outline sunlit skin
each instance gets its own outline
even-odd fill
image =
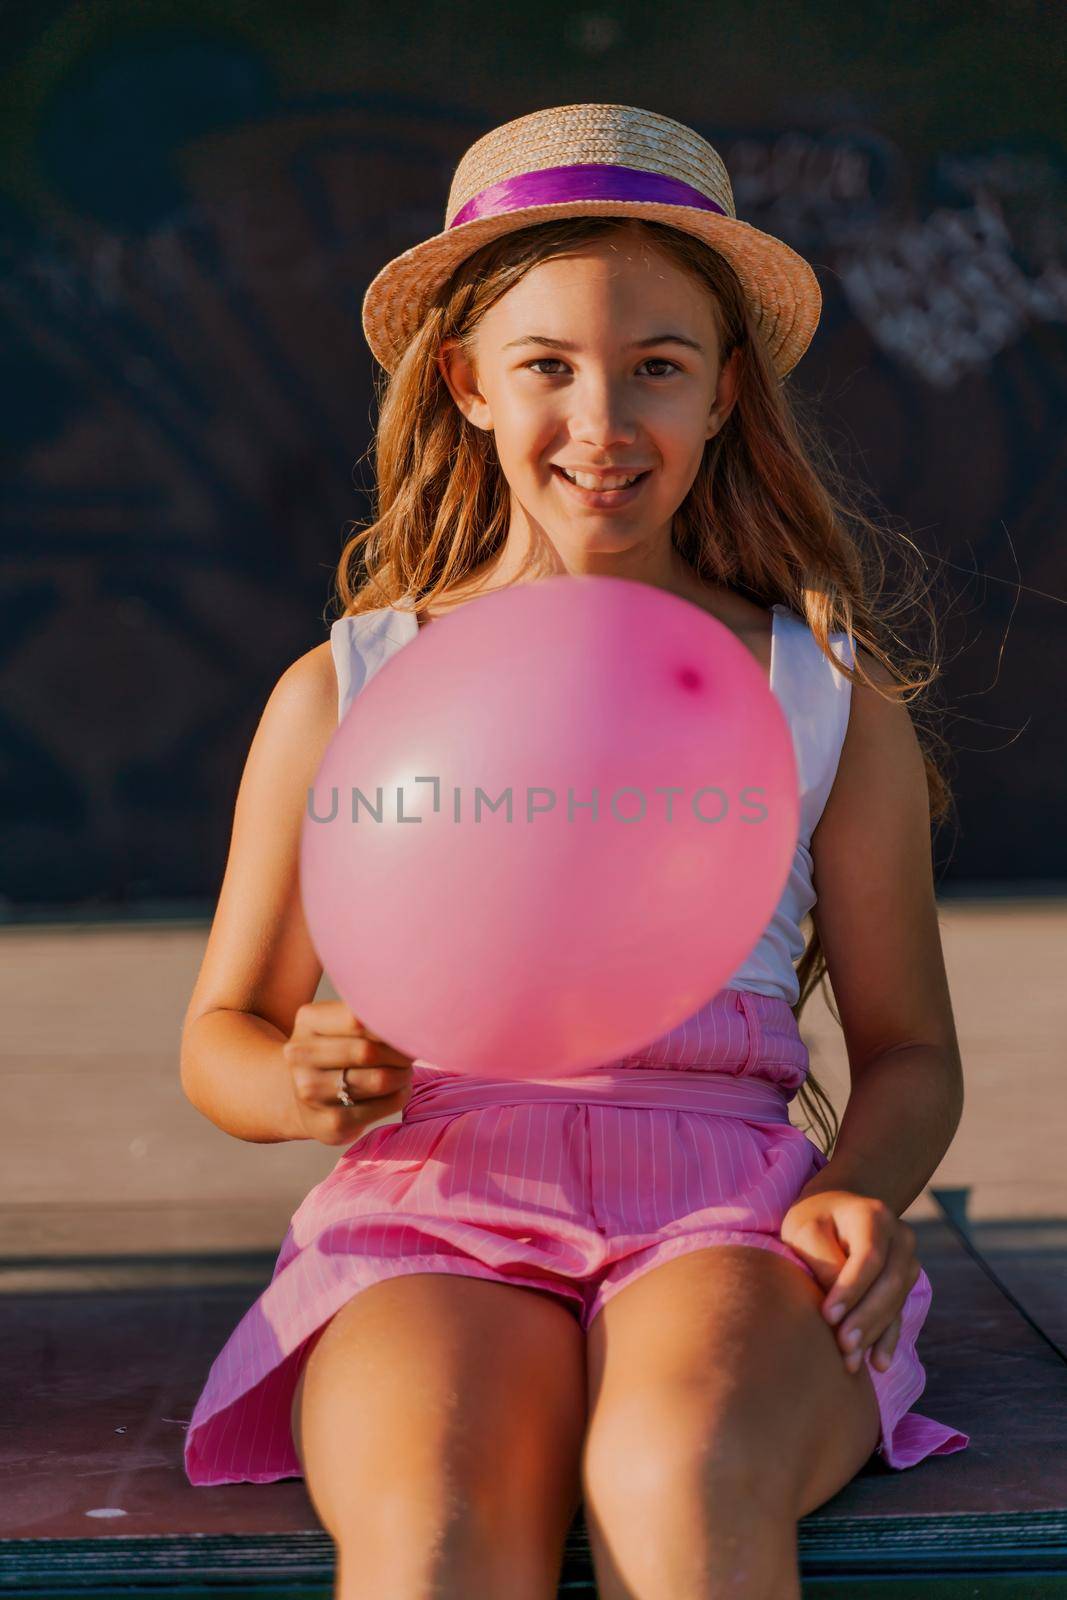
[[[626,577],[691,599],[696,575],[671,544],[672,518],[696,477],[707,441],[722,427],[736,399],[736,360],[722,364],[715,315],[708,290],[655,249],[624,235],[598,242],[536,265],[484,315],[475,333],[473,364],[455,339],[443,344],[438,363],[456,404],[471,424],[494,434],[496,451],[511,492],[511,517],[506,542],[477,587],[492,588],[552,572]],[[604,510],[582,505],[553,470],[553,463],[572,468],[652,469],[632,504]]]

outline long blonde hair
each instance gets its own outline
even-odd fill
[[[783,603],[802,616],[834,669],[890,698],[912,703],[939,678],[936,613],[915,568],[914,546],[870,518],[838,472],[807,405],[779,378],[756,327],[739,279],[726,259],[703,242],[659,222],[594,216],[533,225],[491,242],[461,264],[435,299],[393,375],[378,390],[379,420],[373,444],[378,515],[346,538],[335,578],[341,616],[395,604],[431,604],[502,550],[510,522],[510,493],[489,432],[471,425],[456,406],[436,363],[442,341],[457,338],[469,354],[480,317],[535,264],[585,244],[626,232],[658,249],[709,289],[718,322],[722,362],[738,351],[738,398],[723,428],[707,442],[694,483],[673,517],[672,542],[698,575],[763,605]],[[933,751],[945,747],[941,735],[912,713],[925,764],[931,823],[941,825],[953,807],[951,788]],[[814,924],[796,968],[801,992],[792,1009],[796,1020],[818,984],[838,1026],[842,1024],[827,987],[827,965]],[[797,1096],[828,1157],[838,1136],[838,1118],[832,1102],[811,1071]],[[840,662],[829,644],[829,634],[843,629],[858,646],[855,671]],[[898,630],[909,631],[919,613],[931,647],[917,655],[901,642]],[[892,600],[884,598],[888,552],[902,565]],[[859,647],[885,668],[874,682],[864,666]]]

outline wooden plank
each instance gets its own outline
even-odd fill
[[[981,1182],[966,1186],[934,1188],[933,1196],[944,1216],[993,1279],[1048,1342],[1067,1360],[1067,1184],[1061,1180],[1038,1182],[1030,1178],[1009,1184]]]

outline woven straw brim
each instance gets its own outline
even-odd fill
[[[580,200],[528,207],[458,225],[416,245],[390,261],[373,279],[363,299],[362,320],[367,343],[379,364],[391,375],[423,319],[430,301],[462,260],[486,243],[519,228],[560,218],[595,215],[636,217],[664,223],[699,238],[729,260],[740,279],[760,333],[780,378],[790,372],[808,347],[820,318],[822,298],[817,278],[809,263],[782,241],[742,221],[695,207],[640,201]]]

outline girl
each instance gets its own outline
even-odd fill
[[[348,542],[338,573],[343,612],[324,641],[281,675],[255,735],[240,789],[225,880],[182,1037],[184,1091],[217,1126],[253,1142],[309,1137],[344,1152],[295,1213],[270,1282],[215,1359],[188,1429],[184,1464],[193,1485],[301,1476],[338,1552],[338,1595],[554,1596],[567,1532],[582,1504],[603,1600],[691,1595],[800,1596],[795,1526],[876,1455],[892,1469],[965,1448],[967,1435],[909,1409],[925,1385],[915,1345],[932,1297],[902,1213],[936,1170],[961,1117],[962,1075],[933,894],[929,825],[948,793],[901,700],[933,679],[898,674],[888,656],[863,554],[845,524],[879,531],[824,486],[782,383],[811,340],[822,302],[812,269],[783,243],[738,220],[722,160],[691,128],[634,107],[583,104],[540,111],[491,131],[466,152],[452,182],[444,231],[391,261],[366,292],[363,328],[390,377],[377,431],[378,520]],[[717,617],[752,650],[791,725],[800,776],[801,833],[782,901],[748,961],[697,1015],[642,1051],[551,1085],[445,1074],[390,1047],[338,1001],[313,1001],[321,974],[301,913],[296,866],[304,800],[338,719],[384,662],[439,616],[501,586],[558,574],[610,574],[657,586]],[[853,1090],[840,1132],[797,1029],[802,1004],[827,972],[841,1016]],[[821,1149],[788,1119],[797,1094],[824,1135]]]

